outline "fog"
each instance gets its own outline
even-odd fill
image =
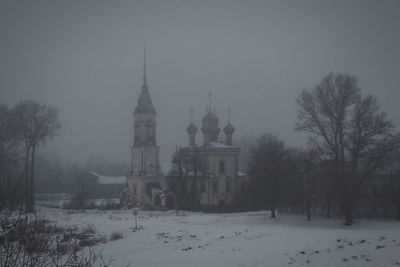
[[[400,97],[400,70],[399,1],[151,1],[27,1],[1,0],[0,5],[0,103],[11,106],[20,100],[32,99],[58,107],[62,128],[58,136],[46,146],[46,150],[56,150],[65,159],[84,161],[92,157],[101,157],[114,162],[130,160],[129,148],[133,139],[133,113],[142,84],[144,45],[147,51],[147,75],[149,88],[157,114],[157,137],[161,150],[161,162],[168,162],[176,146],[188,144],[186,128],[190,122],[190,108],[194,108],[194,122],[199,129],[208,101],[208,92],[212,91],[212,105],[216,108],[221,128],[226,124],[228,106],[232,111],[231,120],[236,129],[235,136],[259,135],[265,132],[276,134],[289,145],[300,146],[306,143],[305,135],[294,132],[297,108],[295,100],[302,89],[313,87],[329,72],[347,72],[358,77],[364,93],[377,95],[382,108],[398,127],[400,123],[399,101]],[[198,132],[197,142],[203,137]]]

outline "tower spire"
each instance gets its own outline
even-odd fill
[[[208,112],[209,112],[213,111],[211,109],[211,101],[212,93],[210,90],[208,96],[209,100],[208,98],[209,101],[208,106]]]
[[[146,48],[144,45],[143,70],[143,81],[138,101],[138,103],[135,109],[134,114],[145,113],[152,114],[156,114],[156,112],[153,106],[151,97],[148,89],[147,80],[146,58]]]
[[[229,107],[227,108],[228,116],[228,122],[230,125],[231,119],[231,108]]]
[[[190,121],[192,125],[193,122],[193,108],[191,108],[190,111]]]
[[[144,46],[144,54],[143,69],[143,86],[147,86],[147,76],[146,61],[146,46]]]

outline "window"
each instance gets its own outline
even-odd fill
[[[222,159],[219,163],[219,172],[220,174],[224,174],[225,172],[225,161],[223,160]]]
[[[141,154],[141,171],[144,171],[144,153],[146,152],[142,151]]]
[[[204,181],[200,181],[200,187],[201,193],[204,193],[205,191],[205,185]]]
[[[146,128],[147,134],[147,140],[149,141],[153,141],[154,139],[154,127],[150,126]]]
[[[230,181],[227,181],[226,184],[226,193],[230,193],[231,191],[231,186]]]
[[[138,125],[136,125],[135,128],[135,138],[137,142],[138,143],[142,142],[142,136],[141,131],[142,131],[140,126]]]
[[[146,155],[146,151],[141,151],[141,166],[140,175],[145,175],[145,174],[147,170],[147,164]]]
[[[213,193],[218,193],[218,183],[219,182],[215,181],[213,183]]]

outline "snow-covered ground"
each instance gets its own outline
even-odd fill
[[[151,266],[188,266],[192,267],[200,266],[318,266],[400,266],[400,223],[391,221],[378,220],[360,220],[350,227],[341,226],[341,220],[331,220],[320,218],[307,222],[304,217],[292,215],[281,215],[275,220],[270,219],[267,212],[255,212],[224,214],[207,214],[191,212],[185,212],[182,216],[176,217],[174,211],[139,211],[138,222],[141,229],[137,231],[131,231],[135,224],[132,210],[110,211],[69,211],[42,207],[41,211],[48,219],[56,221],[58,225],[70,226],[77,225],[80,229],[94,224],[98,235],[106,235],[109,241],[112,232],[122,232],[124,238],[95,246],[96,251],[102,249],[104,258],[111,257],[115,259],[111,266],[136,266],[140,267]]]

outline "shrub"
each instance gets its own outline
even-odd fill
[[[88,225],[82,229],[81,233],[87,235],[93,234],[96,233],[96,229],[94,225],[93,224],[89,224],[91,225]]]
[[[20,214],[13,216],[9,212],[0,210],[0,266],[19,266],[23,267],[56,266],[62,267],[63,266],[109,266],[113,259],[111,257],[108,262],[104,262],[102,257],[101,252],[97,253],[90,248],[85,251],[80,251],[82,246],[92,246],[100,242],[107,242],[106,236],[94,236],[93,232],[95,232],[94,226],[91,225],[83,229],[87,234],[80,233],[77,228],[69,228],[65,229],[49,224],[49,221],[33,216],[26,215],[23,219]]]
[[[84,238],[82,239],[80,239],[79,244],[80,247],[88,247],[93,246],[99,243],[106,243],[107,241],[107,237],[103,235],[99,236],[84,236]]]
[[[114,241],[120,239],[122,239],[124,237],[122,233],[121,232],[117,232],[115,231],[113,232],[112,232],[110,237],[110,241]]]

